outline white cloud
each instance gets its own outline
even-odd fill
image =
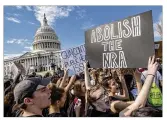
[[[15,13],[13,15],[17,17],[22,15]]]
[[[29,50],[29,51],[33,50],[33,47],[31,46],[25,46],[24,48]]]
[[[74,7],[70,6],[65,7],[55,6],[34,6],[34,10],[35,14],[34,12],[36,18],[40,23],[41,21],[42,23],[44,14],[45,12],[48,22],[49,25],[53,25],[53,23],[54,23],[56,19],[61,18],[68,17],[70,13],[70,12],[74,10]]]
[[[32,11],[34,10],[30,7],[32,6],[25,6],[28,11]]]
[[[17,39],[13,38],[13,39],[7,41],[8,44],[18,44],[22,45],[29,44],[29,43],[28,39]]]
[[[23,6],[18,6],[20,5],[16,6],[17,9],[22,9]]]
[[[14,17],[22,16],[20,14],[16,13],[10,14],[12,13],[5,13],[10,16],[16,16]]]
[[[76,12],[78,16],[77,15],[76,19],[81,19],[85,17],[86,15],[86,11],[83,9],[81,9],[77,11]]]
[[[160,13],[158,20],[158,21],[153,24],[154,30],[154,37],[162,37],[163,30],[162,32],[163,28],[162,21],[162,13]]]
[[[86,21],[88,22],[84,22],[81,27],[81,29],[85,30],[90,28],[96,25],[94,24],[90,21]]]
[[[7,20],[10,21],[17,23],[21,23],[21,21],[16,18],[12,17],[6,17]]]
[[[17,9],[22,9],[23,7],[27,9],[29,11],[33,11],[32,7],[30,6],[16,6]]]
[[[11,59],[12,58],[21,56],[23,54],[4,54],[4,59]]]
[[[7,43],[10,44],[14,43],[16,40],[14,39],[10,40],[8,40]]]
[[[35,23],[27,21],[29,22],[27,23],[34,25]]]

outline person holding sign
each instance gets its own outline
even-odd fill
[[[124,109],[128,106],[133,103],[132,101],[124,102],[125,100],[129,100],[129,94],[125,80],[124,75],[121,70],[117,69],[116,68],[116,72],[120,80],[120,81],[122,88],[123,94],[121,95],[122,94],[117,94],[118,90],[117,92],[116,80],[113,78],[108,78],[104,79],[102,85],[107,89],[109,96],[110,104],[110,108],[113,113],[118,113]]]
[[[84,64],[85,80],[86,92],[88,93],[87,95],[88,101],[89,102],[85,104],[88,104],[89,103],[92,108],[93,106],[93,109],[91,111],[91,115],[88,116],[95,117],[100,116],[102,117],[107,116],[109,116],[107,117],[112,116],[109,106],[104,102],[108,101],[107,98],[107,93],[105,89],[106,88],[104,88],[100,85],[98,80],[94,77],[94,79],[96,79],[96,81],[94,85],[92,85],[90,79],[87,64],[88,66],[88,62],[85,62]],[[94,74],[92,76],[96,76],[95,73],[96,73],[94,70]],[[87,110],[90,111],[90,110],[91,109]]]
[[[142,110],[144,113],[145,114],[141,113],[140,111],[140,115],[142,114],[142,117],[152,117],[150,116],[155,117],[162,116],[162,112],[158,112],[160,111],[153,108],[152,108],[151,112],[150,109],[146,108],[145,107],[146,103],[150,90],[151,87],[155,77],[157,70],[159,64],[156,62],[155,61],[155,56],[152,57],[149,57],[148,66],[148,74],[146,78],[145,82],[141,90],[134,103],[132,104],[122,111],[121,111],[119,116],[123,117],[134,116],[132,117],[137,117],[139,114],[136,114],[140,108],[143,108],[143,110]],[[144,110],[145,109],[147,109],[147,111]],[[148,112],[150,113],[147,113]]]

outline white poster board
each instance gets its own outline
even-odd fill
[[[61,57],[63,64],[64,67],[69,69],[75,72],[75,74],[77,74],[84,71],[84,67],[83,63],[85,62],[85,47],[84,45],[80,45],[80,46],[73,48],[72,48],[65,50],[61,51]]]

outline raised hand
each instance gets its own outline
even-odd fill
[[[150,74],[155,76],[156,72],[157,72],[158,66],[159,65],[158,62],[155,62],[155,56],[151,56],[153,57],[149,57],[148,64],[148,76]]]
[[[88,64],[88,61],[85,61],[84,64],[84,68],[87,68]]]
[[[118,76],[122,76],[123,75],[121,69],[115,69]]]
[[[68,68],[64,68],[64,74],[68,74],[68,70],[70,70]]]
[[[141,76],[141,72],[140,72],[136,69],[133,73],[134,77],[138,79],[136,80],[140,80]]]

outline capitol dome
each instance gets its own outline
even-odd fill
[[[58,36],[56,34],[54,30],[51,26],[48,25],[47,20],[45,15],[44,13],[43,23],[42,23],[40,28],[37,29],[39,30],[37,30],[34,38],[33,47],[33,51],[56,51],[61,49],[60,45],[60,41],[58,40]]]

